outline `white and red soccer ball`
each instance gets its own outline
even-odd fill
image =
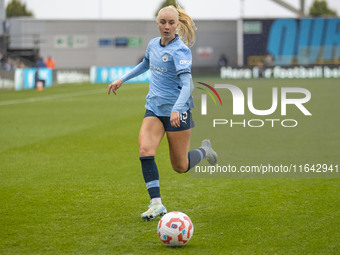
[[[183,246],[188,243],[192,236],[193,235],[194,227],[190,218],[185,214],[181,212],[177,212],[173,211],[175,212],[170,212],[164,215],[160,220],[158,224],[157,230],[159,238],[165,245],[170,246]]]

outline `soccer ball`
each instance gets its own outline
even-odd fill
[[[170,212],[164,215],[160,220],[158,224],[157,230],[159,238],[165,245],[170,246],[183,246],[188,243],[191,238],[193,234],[194,228],[190,218],[185,214],[181,212]]]

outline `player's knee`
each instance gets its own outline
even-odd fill
[[[173,170],[177,172],[178,173],[183,173],[187,172],[188,168],[187,164],[172,164]]]
[[[150,148],[145,146],[141,146],[140,144],[139,149],[139,153],[140,157],[144,157],[154,155],[155,153],[153,152],[155,151]]]

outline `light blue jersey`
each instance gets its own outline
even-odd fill
[[[158,116],[170,116],[172,111],[182,113],[193,107],[193,101],[191,95],[191,91],[193,88],[190,72],[191,74],[192,57],[190,49],[183,43],[177,35],[168,45],[164,46],[160,43],[161,37],[158,37],[151,40],[148,45],[143,62],[140,64],[130,73],[121,78],[123,82],[150,69],[151,71],[151,77],[149,89],[149,92],[146,98],[147,102],[145,108],[153,112]]]

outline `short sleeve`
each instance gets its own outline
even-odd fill
[[[191,51],[190,49],[186,47],[182,47],[177,50],[173,56],[173,60],[175,65],[176,70],[176,74],[179,75],[183,73],[191,73],[192,60],[192,56]]]

